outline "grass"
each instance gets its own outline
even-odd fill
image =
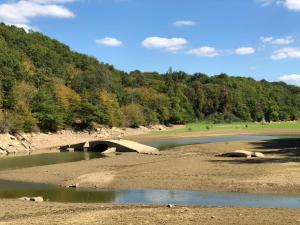
[[[185,132],[207,131],[222,130],[233,130],[237,129],[248,130],[262,130],[283,129],[300,129],[300,121],[296,121],[298,122],[278,122],[268,123],[264,125],[260,123],[247,122],[233,123],[223,123],[217,124],[201,122],[187,124],[186,127],[174,130],[165,131],[163,133],[167,134],[173,134]],[[161,132],[157,132],[157,134],[162,134]]]
[[[249,122],[251,123],[226,123],[222,124],[202,123],[197,123],[187,124],[186,128],[183,128],[182,131],[198,131],[211,130],[230,129],[239,129],[256,130],[277,129],[300,129],[300,122],[284,122],[268,123],[264,125],[260,123],[255,123]]]

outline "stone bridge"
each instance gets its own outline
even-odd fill
[[[159,150],[155,148],[132,141],[126,140],[98,140],[94,141],[90,141],[76,144],[62,146],[60,147],[60,151],[85,151],[100,152],[104,152],[110,148],[116,148],[117,153],[118,152],[135,152],[143,154],[158,154]]]

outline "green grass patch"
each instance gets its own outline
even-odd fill
[[[258,123],[254,123],[250,122],[252,123],[226,123],[222,124],[202,123],[195,123],[187,124],[186,128],[180,129],[181,131],[185,131],[189,132],[194,131],[216,130],[229,129],[238,129],[257,130],[278,129],[300,129],[300,122],[277,122],[264,124]]]
[[[173,130],[163,131],[154,132],[153,134],[160,134],[160,135],[164,134],[168,135],[173,134],[185,132],[208,131],[221,130],[232,130],[236,129],[249,130],[261,130],[282,129],[300,129],[300,121],[296,121],[298,122],[277,122],[264,124],[258,123],[249,122],[249,123],[245,122],[241,123],[223,123],[217,124],[201,122],[199,123],[191,123],[186,125],[186,127],[178,129]]]

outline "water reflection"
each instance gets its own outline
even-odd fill
[[[15,169],[31,167],[48,165],[55,164],[71,162],[74,162],[84,160],[89,160],[97,158],[101,158],[106,157],[100,153],[94,152],[63,152],[61,153],[52,153],[35,155],[25,156],[21,156],[5,158],[0,159],[0,170],[4,170]]]
[[[246,141],[254,141],[271,140],[278,139],[282,137],[274,136],[254,136],[236,135],[234,136],[226,136],[206,137],[186,138],[179,138],[175,139],[173,138],[165,139],[153,140],[149,140],[141,141],[141,143],[154,147],[158,148],[162,150],[178,146],[186,145],[199,144],[214,143],[225,142]]]
[[[46,200],[54,202],[78,203],[83,202],[88,202],[90,203],[95,202],[107,203],[114,202],[116,193],[113,191],[98,192],[92,191],[85,191],[81,190],[78,191],[74,189],[68,189],[52,185],[32,183],[28,182],[24,182],[8,181],[0,180],[0,198],[16,198],[25,197],[42,196]]]

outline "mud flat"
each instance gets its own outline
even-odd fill
[[[23,225],[58,224],[56,225],[65,224],[79,225],[100,224],[114,225],[117,224],[179,224],[208,224],[213,225],[218,224],[239,225],[243,224],[252,225],[262,224],[266,225],[299,224],[300,216],[300,209],[268,209],[246,208],[210,207],[191,207],[177,206],[174,208],[168,208],[164,206],[118,206],[106,204],[73,204],[51,203],[47,202],[41,203],[22,202],[17,200],[0,200],[0,225]]]

